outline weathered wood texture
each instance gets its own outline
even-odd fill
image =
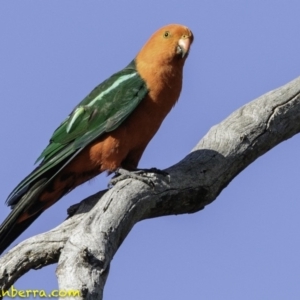
[[[166,215],[180,214],[197,212],[216,199],[222,190],[229,184],[232,179],[256,159],[281,142],[291,137],[300,131],[300,77],[284,86],[266,94],[240,108],[219,124],[211,128],[192,151],[180,162],[166,170],[170,176],[152,175],[152,179],[155,184],[154,188],[136,180],[128,179],[119,183],[113,188],[107,191],[100,192],[90,197],[72,210],[73,215],[58,227],[46,233],[34,237],[18,245],[0,259],[0,288],[6,289],[31,268],[36,269],[58,261],[57,273],[60,289],[81,289],[82,295],[79,299],[102,299],[103,290],[108,273],[110,261],[134,225],[140,220]]]

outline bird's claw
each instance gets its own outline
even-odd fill
[[[125,179],[134,179],[142,182],[153,188],[155,185],[153,181],[145,175],[148,173],[153,173],[165,176],[169,175],[167,172],[160,170],[156,168],[144,169],[139,169],[135,171],[130,171],[120,168],[118,168],[115,173],[117,174],[110,180],[109,185],[107,186],[112,187],[119,182]]]
[[[121,168],[118,168],[115,173],[116,175],[111,179],[109,183],[109,187],[111,187],[118,183],[119,182],[126,179],[134,179],[142,182],[146,184],[152,188],[154,187],[154,182],[149,178],[145,176],[145,171],[140,169],[140,170],[133,171],[129,171],[125,169]]]
[[[158,169],[154,167],[153,168],[147,169],[139,169],[136,171],[135,172],[140,174],[151,173],[152,173],[164,176],[168,176],[169,174],[169,173],[162,170]]]

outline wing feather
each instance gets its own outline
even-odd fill
[[[19,184],[8,197],[6,201],[8,205],[15,205],[23,195],[36,181],[40,180],[45,176],[48,182],[83,149],[94,140],[106,132],[109,132],[117,128],[132,112],[147,94],[148,89],[145,83],[136,70],[134,60],[128,66],[121,71],[116,73],[99,85],[77,106],[60,126],[54,131],[49,144],[44,150],[38,158],[36,162],[41,161],[40,165]]]

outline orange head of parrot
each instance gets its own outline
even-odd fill
[[[137,59],[145,62],[154,64],[158,63],[162,65],[178,63],[183,64],[189,52],[192,43],[194,38],[192,33],[190,29],[185,26],[177,24],[171,24],[161,28],[154,33],[146,43],[139,53]]]

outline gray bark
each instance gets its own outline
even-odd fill
[[[72,289],[81,290],[81,296],[76,299],[102,299],[104,287],[112,258],[134,225],[140,220],[162,216],[197,212],[216,199],[222,190],[229,184],[231,180],[256,159],[281,142],[291,137],[300,131],[300,77],[286,85],[268,93],[249,103],[237,110],[221,123],[212,127],[192,151],[181,161],[175,165],[165,170],[170,176],[149,174],[151,180],[156,184],[152,187],[139,181],[128,179],[120,182],[110,190],[97,193],[75,206],[72,210],[72,216],[59,226],[51,231],[31,238],[17,246],[0,259],[0,288],[7,289],[21,276],[32,268],[40,268],[48,264],[58,262],[57,273],[60,289],[67,290]]]

